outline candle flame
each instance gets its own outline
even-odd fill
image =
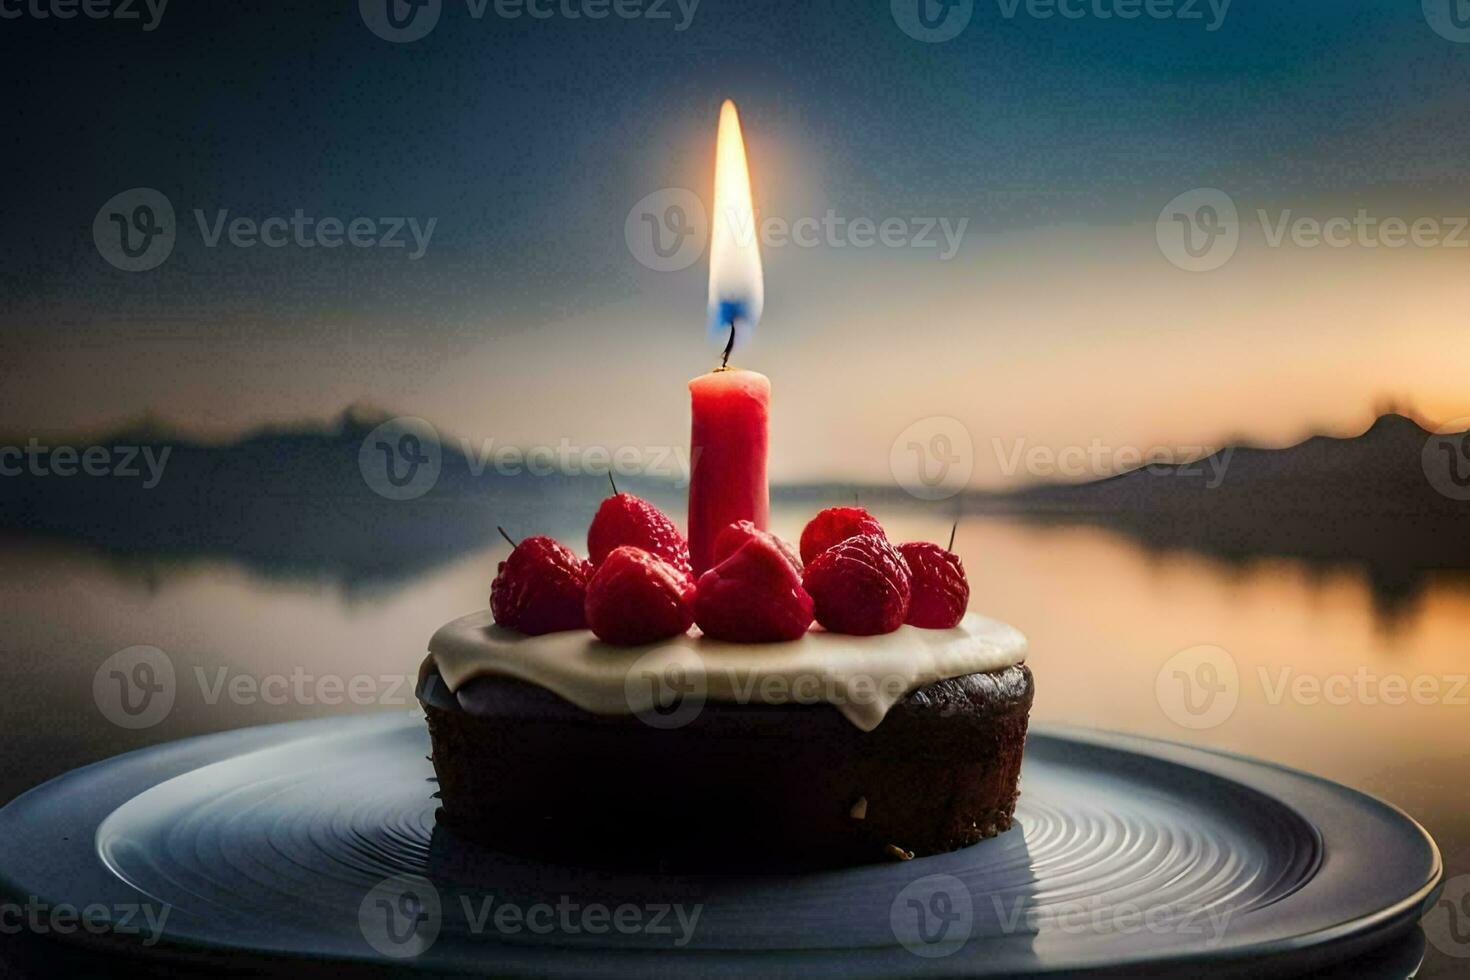
[[[722,106],[719,124],[710,256],[709,323],[711,335],[725,341],[733,328],[736,344],[746,339],[760,321],[764,302],[763,274],[747,158],[738,112],[733,102],[728,100]]]

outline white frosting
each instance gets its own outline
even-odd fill
[[[859,728],[870,732],[882,722],[892,705],[917,688],[942,680],[973,673],[992,672],[1025,662],[1027,639],[1011,626],[970,613],[954,630],[927,630],[906,626],[884,636],[858,637],[813,630],[797,641],[773,644],[732,644],[689,634],[648,646],[621,647],[604,644],[585,630],[531,637],[497,627],[488,609],[444,625],[430,640],[429,654],[451,692],[484,675],[508,676],[535,684],[594,714],[640,714],[654,709],[661,678],[677,678],[680,689],[712,701],[740,703],[831,703]]]

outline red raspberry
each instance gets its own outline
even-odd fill
[[[728,526],[716,539],[716,555],[722,554],[721,542],[729,546],[722,560],[700,578],[694,605],[695,620],[703,632],[712,639],[750,643],[780,642],[798,639],[808,631],[813,619],[813,601],[802,585],[800,571],[788,544],[768,533],[757,530],[747,521]]]
[[[961,560],[957,555],[932,542],[904,543],[897,549],[907,562],[911,573],[911,597],[906,624],[928,629],[947,629],[957,626],[967,611],[970,589]]]
[[[716,565],[726,560],[750,540],[758,538],[767,539],[785,556],[799,575],[803,569],[803,563],[794,548],[787,542],[773,534],[758,529],[751,521],[743,520],[729,525],[718,534],[713,545],[713,558]]]
[[[588,530],[589,558],[594,566],[600,566],[610,553],[618,547],[631,546],[647,551],[692,575],[687,541],[671,520],[653,504],[629,494],[621,493],[608,498],[603,501]]]
[[[597,637],[608,643],[629,646],[655,642],[682,634],[692,625],[693,584],[689,576],[663,559],[640,548],[624,546],[613,550],[597,568],[587,588],[585,609],[587,623]]]
[[[873,533],[849,538],[824,551],[808,564],[803,584],[813,600],[816,620],[831,632],[858,635],[873,635],[891,633],[904,623],[911,594],[909,569],[902,555],[880,534]]]
[[[525,539],[515,546],[507,560],[500,563],[491,588],[490,603],[495,622],[502,627],[533,635],[585,628],[584,604],[587,585],[592,573],[592,566],[555,540],[541,535]]]
[[[818,555],[844,540],[862,534],[872,534],[885,535],[882,526],[869,512],[859,507],[840,507],[823,510],[807,524],[800,537],[800,555],[803,563],[810,564]]]

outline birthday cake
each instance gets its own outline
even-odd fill
[[[418,688],[431,733],[442,823],[450,830],[502,850],[663,864],[850,863],[921,856],[961,848],[1011,828],[1033,686],[1024,637],[1011,627],[968,612],[969,589],[962,563],[950,549],[929,543],[891,544],[873,515],[855,507],[823,511],[805,528],[799,551],[748,521],[731,523],[713,540],[710,569],[695,577],[685,541],[669,519],[645,501],[623,493],[605,500],[590,529],[588,560],[549,538],[531,537],[516,545],[492,584],[490,609],[450,622],[433,636]]]
[[[590,522],[585,559],[555,540],[534,535],[516,543],[491,584],[489,609],[446,625],[433,636],[417,689],[429,723],[443,826],[507,851],[547,850],[557,857],[617,858],[656,866],[725,864],[748,869],[768,860],[846,863],[934,854],[973,844],[1011,827],[1033,688],[1024,636],[1008,626],[968,613],[969,583],[951,544],[893,543],[874,516],[858,507],[823,510],[806,525],[796,549],[770,533],[767,469],[770,379],[729,365],[730,354],[761,318],[765,293],[749,173],[737,111],[728,101],[721,111],[711,226],[708,322],[715,336],[728,336],[721,367],[693,380],[687,537],[653,505],[615,489]]]

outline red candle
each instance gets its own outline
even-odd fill
[[[691,476],[689,491],[688,522],[690,554],[696,576],[711,567],[714,538],[730,523],[747,519],[763,530],[768,527],[769,509],[767,471],[770,382],[764,375],[746,370],[724,369],[708,373],[689,382],[692,397]]]

